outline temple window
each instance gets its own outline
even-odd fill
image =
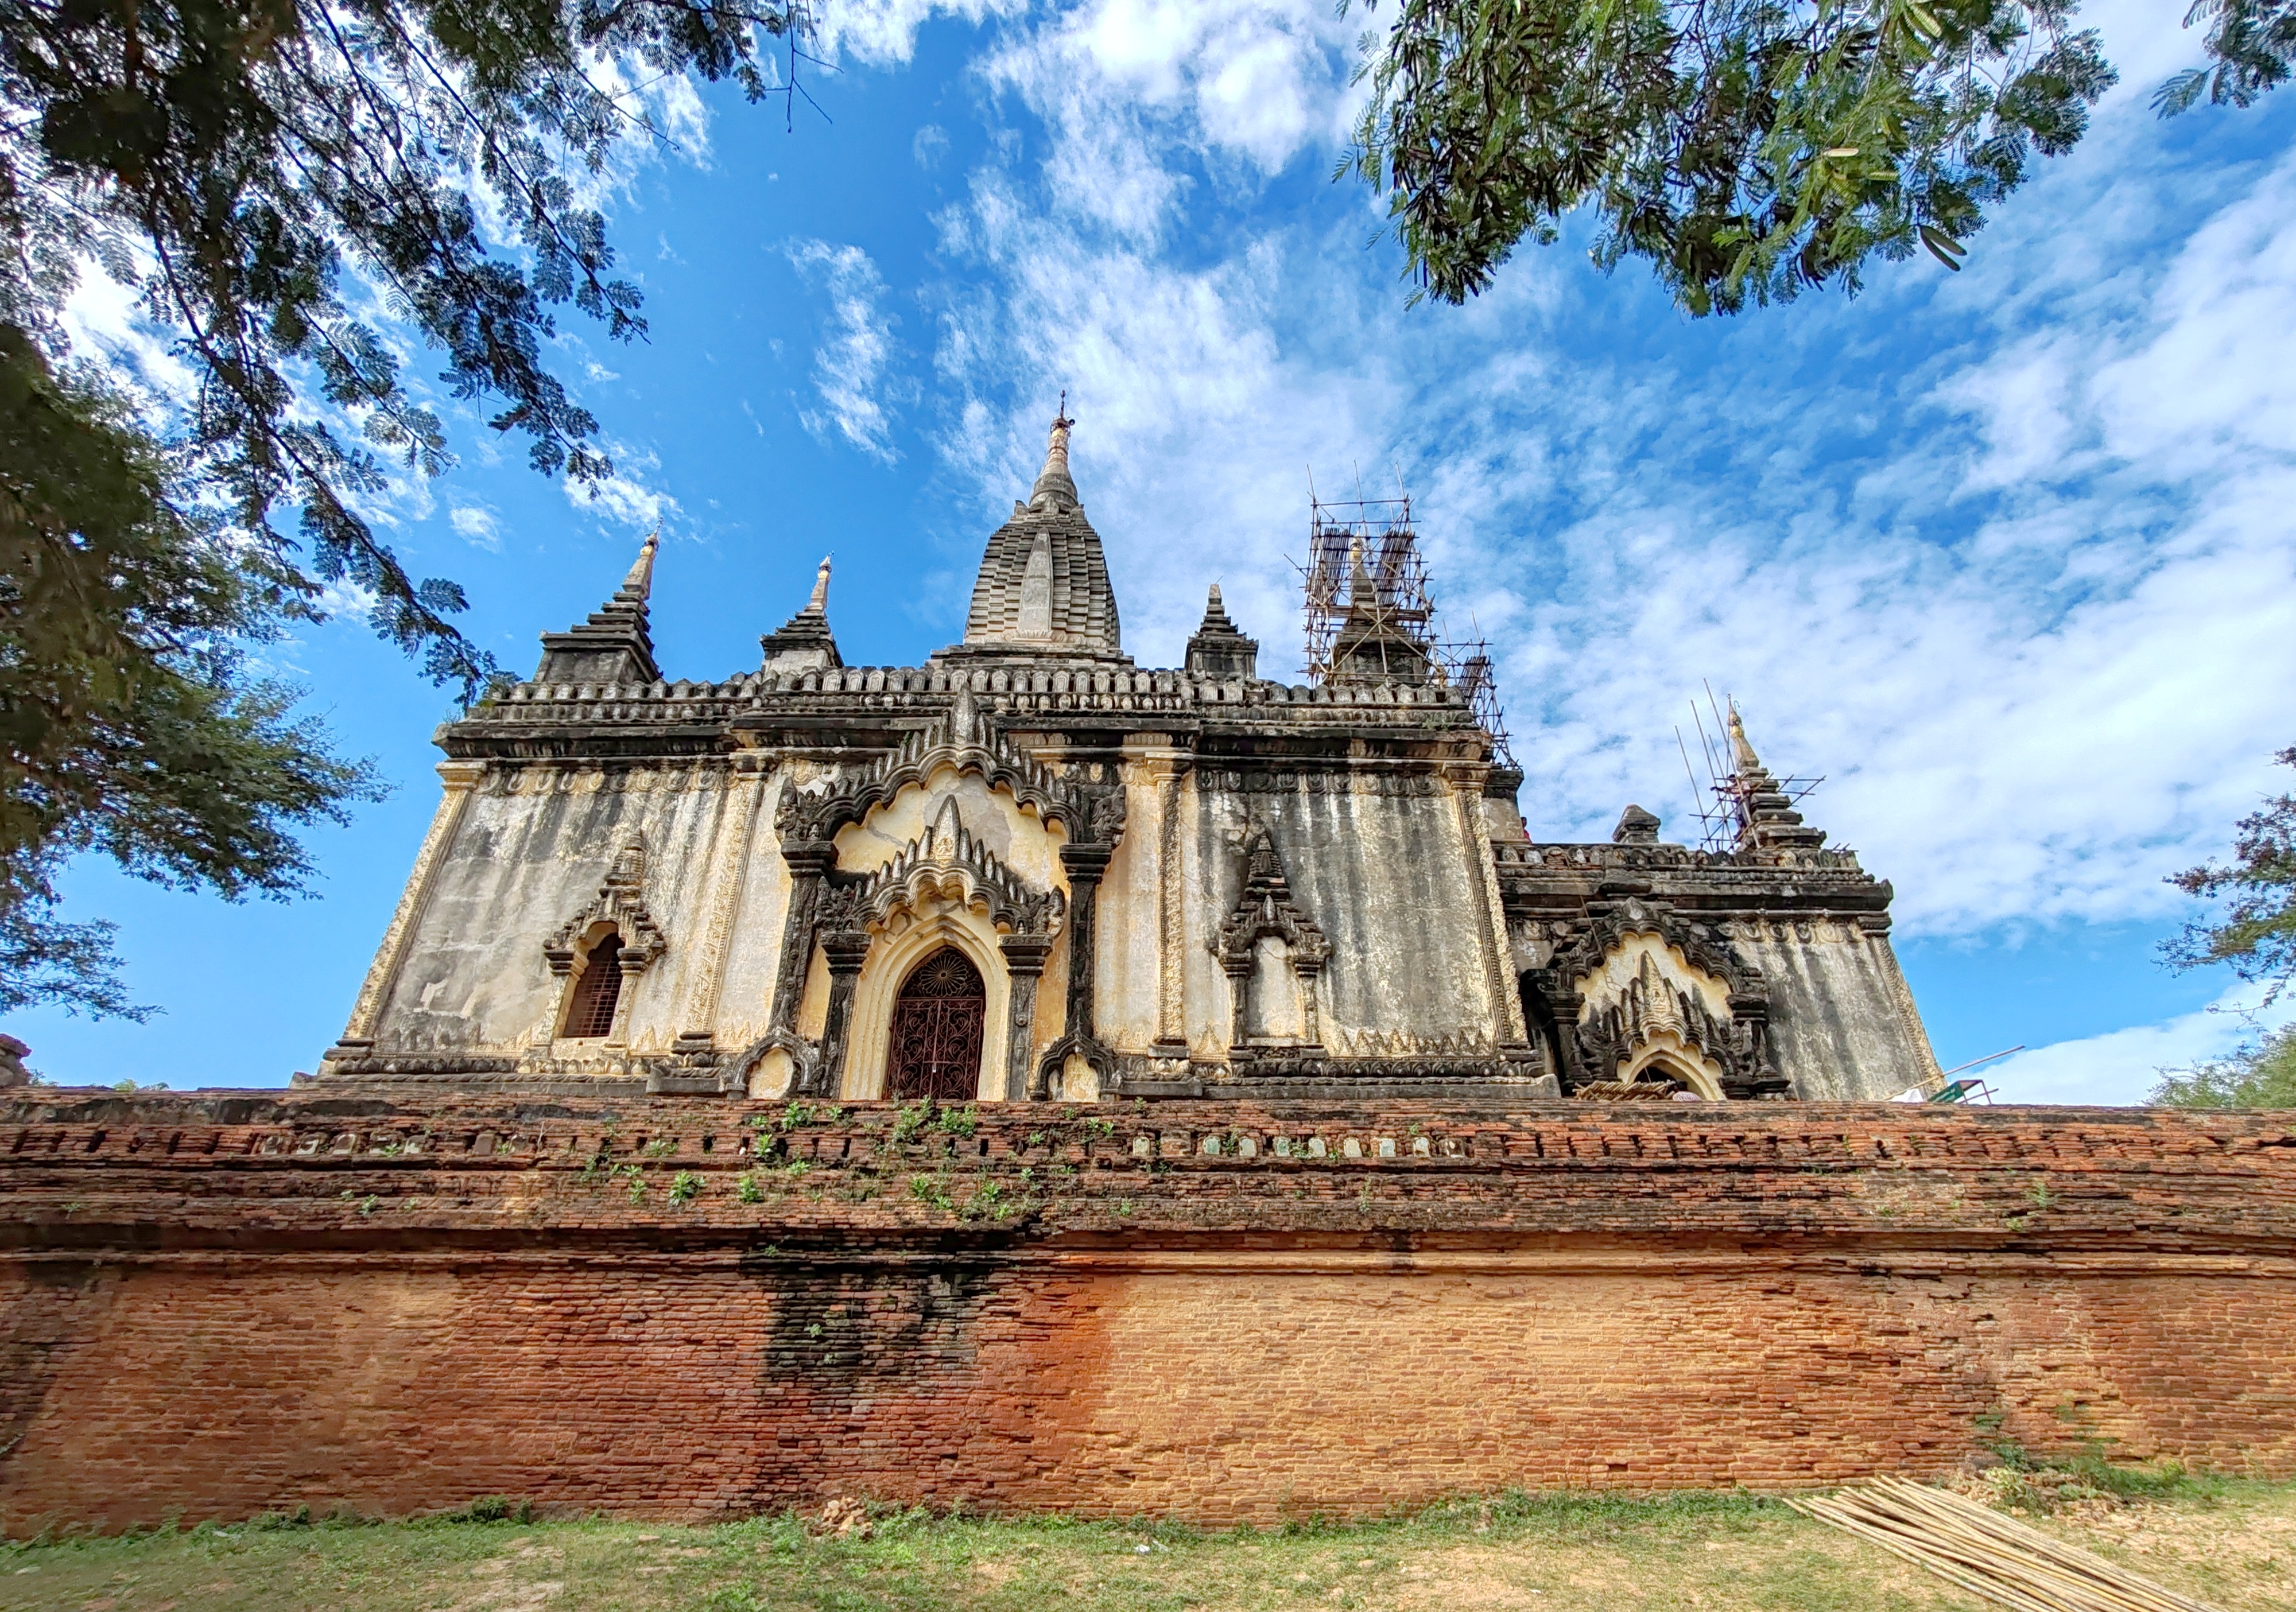
[[[605,1037],[612,1030],[622,980],[619,955],[622,945],[619,933],[610,930],[591,947],[571,993],[563,1035],[568,1038],[590,1039]]]

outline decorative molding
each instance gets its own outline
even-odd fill
[[[1564,1056],[1566,1089],[1620,1076],[1642,1052],[1666,1036],[1712,1063],[1707,1074],[1727,1098],[1783,1096],[1789,1084],[1777,1071],[1769,1027],[1767,981],[1732,947],[1669,906],[1637,891],[1588,904],[1589,919],[1545,970],[1534,971],[1555,1011]],[[1649,958],[1623,990],[1592,994],[1606,963],[1635,934],[1654,937],[1724,993],[1730,1014],[1726,1020],[1713,1013],[1694,992],[1677,989]]]
[[[634,833],[623,843],[594,898],[544,942],[543,949],[552,972],[562,977],[570,974],[579,954],[581,938],[593,928],[602,923],[613,924],[621,937],[619,965],[625,976],[640,973],[666,951],[667,940],[644,904],[643,891],[646,865],[646,852],[643,838]]]
[[[348,1057],[356,1057],[371,1047],[380,1020],[434,884],[438,865],[455,837],[471,798],[488,771],[484,762],[449,760],[436,767],[443,785],[442,796],[410,874],[337,1047]]]
[[[718,868],[706,928],[697,952],[695,970],[698,980],[679,1040],[682,1051],[706,1051],[714,1042],[714,1027],[733,922],[748,880],[754,839],[752,829],[760,798],[769,785],[763,769],[752,767],[736,780],[748,787],[736,788],[723,818],[724,829],[718,840],[732,847],[729,854],[711,855]]]
[[[854,921],[882,926],[903,906],[916,910],[929,893],[945,892],[954,882],[966,904],[984,906],[992,923],[1004,934],[1056,934],[1065,904],[1058,891],[1033,892],[1015,872],[964,826],[955,798],[945,800],[932,824],[863,883],[851,898]]]

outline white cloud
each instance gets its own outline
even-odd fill
[[[808,430],[824,442],[832,430],[852,446],[889,464],[898,457],[890,442],[894,318],[882,307],[886,288],[873,262],[857,247],[810,240],[791,243],[787,253],[800,272],[826,289],[832,303],[831,331],[816,351],[812,377],[824,410],[800,412]]]
[[[1027,0],[831,0],[816,8],[817,30],[808,47],[829,60],[849,59],[861,64],[882,65],[905,63],[912,58],[920,29],[937,16],[949,16],[975,25],[993,17],[1015,15],[1027,10]]]
[[[2225,1058],[2243,1043],[2296,1018],[2296,1001],[2284,999],[2267,1011],[2256,1011],[2257,987],[2244,986],[2228,992],[2209,1008],[2158,1023],[2039,1047],[1970,1074],[1988,1081],[1997,1101],[2036,1103],[2127,1104],[2143,1101],[2160,1084],[2162,1070],[2187,1068],[2198,1062]]]
[[[1305,150],[1337,143],[1357,101],[1349,87],[1351,27],[1327,6],[1307,0],[1231,4],[1218,0],[1092,0],[1029,31],[1011,33],[986,59],[981,71],[993,88],[1015,94],[1048,127],[1051,149],[1044,168],[1055,209],[1144,242],[1160,237],[1195,181],[1185,169],[1191,158],[1210,163],[1214,183],[1232,175],[1250,184],[1282,169]]]
[[[457,534],[475,545],[491,552],[500,550],[500,522],[494,511],[480,506],[464,505],[456,507],[450,513],[450,525]]]
[[[649,486],[647,478],[660,468],[657,454],[615,441],[606,444],[609,456],[616,467],[613,474],[593,482],[579,482],[567,477],[560,479],[570,503],[591,511],[607,523],[633,531],[650,531],[658,528],[683,513],[676,496]]]

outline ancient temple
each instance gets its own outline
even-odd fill
[[[1349,560],[1344,618],[1317,677],[1300,686],[1260,675],[1257,642],[1228,618],[1216,586],[1179,668],[1140,668],[1125,652],[1103,549],[1070,473],[1065,416],[1029,496],[988,540],[962,640],[914,667],[847,667],[830,626],[827,561],[801,610],[763,640],[760,666],[716,683],[664,679],[650,636],[651,538],[619,590],[582,625],[545,635],[538,669],[439,731],[445,795],[346,1028],[318,1079],[783,1097],[1012,1101],[1180,1097],[1435,1097],[1451,1101],[1879,1098],[1923,1084],[1936,1067],[1889,939],[1890,890],[1805,823],[1730,714],[1734,839],[1714,849],[1663,842],[1656,817],[1628,806],[1608,844],[1530,839],[1515,800],[1521,781],[1473,695],[1358,549]]]

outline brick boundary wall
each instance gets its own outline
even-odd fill
[[[123,1526],[299,1506],[400,1515],[500,1493],[554,1509],[674,1518],[726,1518],[842,1493],[942,1505],[1248,1521],[1365,1513],[1508,1485],[1798,1487],[1880,1470],[1934,1474],[1995,1439],[2277,1474],[2296,1473],[2296,1118],[2249,1114],[1792,1103],[1474,1111],[1411,1103],[902,1110],[886,1107],[373,1092],[4,1094],[0,1127],[0,1527]]]

